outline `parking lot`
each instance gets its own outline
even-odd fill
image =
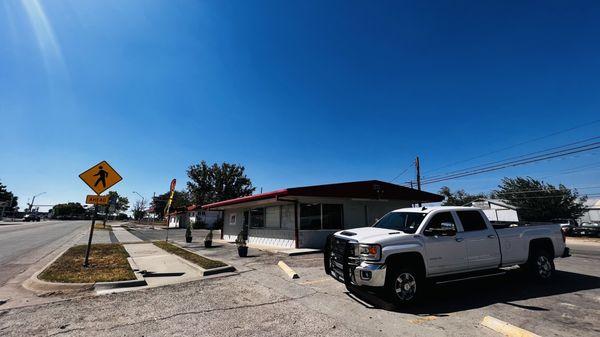
[[[203,255],[221,259],[235,266],[240,273],[225,277],[213,277],[184,284],[99,296],[87,296],[49,304],[0,311],[0,331],[7,336],[42,334],[80,335],[84,329],[87,335],[112,335],[161,336],[168,335],[279,336],[283,335],[298,336],[374,336],[423,335],[500,336],[497,332],[482,326],[480,322],[487,314],[542,336],[598,336],[600,324],[597,319],[600,311],[600,245],[596,243],[575,244],[574,257],[556,260],[557,274],[552,283],[541,285],[532,283],[517,269],[504,276],[435,286],[429,289],[421,304],[410,309],[396,309],[374,294],[347,291],[346,287],[323,273],[322,254],[289,256],[251,248],[248,258],[237,258],[234,245],[217,242],[215,248],[205,249],[202,244],[203,231],[194,231],[194,242],[186,246]],[[164,238],[165,230],[137,229],[133,233],[147,240]],[[291,279],[276,265],[282,259],[300,275],[299,279]],[[169,232],[171,239],[183,244],[183,229]]]

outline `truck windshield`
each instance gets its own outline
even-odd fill
[[[423,220],[426,215],[425,213],[405,212],[390,212],[383,217],[377,222],[372,227],[397,230],[407,233],[415,233],[417,229]]]

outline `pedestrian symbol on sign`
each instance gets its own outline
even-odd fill
[[[105,189],[106,187],[106,177],[108,176],[108,172],[105,171],[102,166],[98,166],[99,170],[98,173],[94,174],[94,176],[98,176],[98,178],[95,183],[94,186],[97,186],[98,184],[98,183],[102,182],[102,185]]]
[[[79,175],[80,178],[98,195],[117,183],[123,179],[106,161],[102,161]]]

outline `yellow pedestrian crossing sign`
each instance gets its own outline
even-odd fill
[[[108,189],[122,180],[122,178],[106,161],[102,161],[79,175],[79,176],[95,193],[99,195]]]

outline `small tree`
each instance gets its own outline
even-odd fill
[[[133,216],[135,220],[142,220],[146,212],[146,208],[145,201],[143,200],[138,200],[134,203],[133,210]]]
[[[484,199],[488,197],[485,193],[474,194],[470,194],[461,189],[454,192],[451,191],[449,187],[445,186],[440,189],[439,194],[444,195],[445,199],[442,203],[443,206],[462,206],[472,202],[478,199]]]
[[[504,178],[498,190],[493,192],[493,195],[504,200],[513,205],[519,207],[519,215],[522,220],[529,221],[550,221],[556,219],[576,219],[580,217],[585,210],[584,202],[588,199],[585,197],[580,197],[577,191],[568,188],[561,184],[557,188],[550,184],[528,177],[518,177],[514,178]]]
[[[69,202],[67,203],[57,204],[53,206],[52,211],[53,216],[57,218],[79,218],[85,216],[86,210],[80,203],[76,202]]]
[[[171,192],[168,192],[157,196],[152,199],[151,206],[155,215],[160,219],[161,219],[165,216],[164,211]],[[191,204],[191,199],[189,195],[186,191],[174,191],[173,200],[171,206],[171,210],[176,209],[183,208]]]

